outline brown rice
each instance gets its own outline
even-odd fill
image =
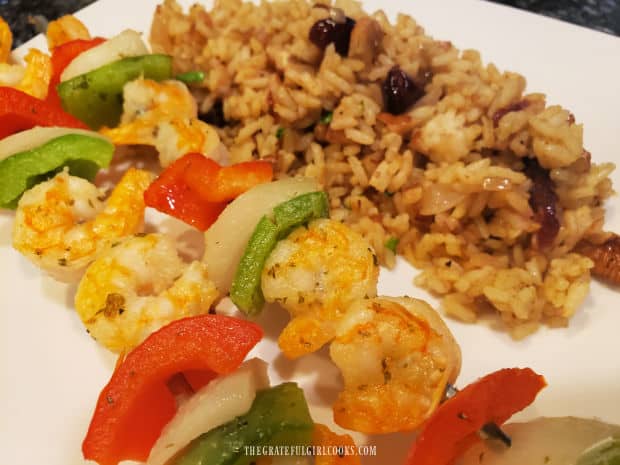
[[[393,267],[396,254],[385,244],[397,245],[397,252],[422,271],[415,283],[443,297],[442,306],[446,314],[473,323],[482,311],[494,308],[517,339],[535,331],[542,321],[553,326],[566,325],[589,291],[591,260],[571,251],[582,238],[599,243],[605,238],[603,201],[613,192],[609,176],[614,164],[591,164],[583,147],[582,127],[570,112],[558,106],[546,106],[544,94],[525,94],[526,80],[518,74],[500,71],[492,64],[484,65],[477,50],[458,51],[450,42],[433,40],[410,16],[400,14],[393,25],[381,10],[371,15],[384,33],[374,56],[360,58],[339,56],[332,44],[323,51],[308,41],[309,30],[316,21],[327,17],[328,11],[302,0],[255,4],[232,0],[218,0],[210,12],[196,5],[185,15],[173,0],[166,0],[156,11],[151,36],[153,49],[173,55],[175,71],[205,70],[207,78],[196,94],[203,114],[221,101],[227,125],[219,131],[233,162],[259,158],[273,159],[279,176],[300,175],[317,178],[330,196],[332,217],[345,222],[368,238],[383,265]],[[539,226],[528,201],[533,181],[524,173],[524,158],[535,158],[555,183],[560,230],[549,248],[538,247],[534,238]],[[424,87],[424,96],[406,113],[397,117],[385,112],[380,86],[389,70],[397,64]],[[356,2],[344,0],[335,3],[356,21],[368,17]],[[331,122],[320,121],[330,111]]]

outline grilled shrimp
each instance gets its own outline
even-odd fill
[[[126,84],[123,90],[124,95],[123,112],[120,124],[127,124],[149,113],[156,112],[162,116],[191,118],[197,116],[197,105],[185,84],[175,80],[160,82],[147,79],[137,79]]]
[[[330,357],[341,370],[344,380],[344,390],[340,394],[333,408],[335,422],[343,427],[366,433],[386,433],[412,430],[419,426],[432,412],[444,396],[446,384],[455,380],[460,370],[460,349],[446,325],[437,313],[426,302],[408,297],[379,297],[372,299],[363,299],[352,304],[338,329],[337,336],[330,346]]]
[[[11,53],[13,36],[8,23],[0,16],[0,63],[4,63],[8,61]]]
[[[220,140],[216,131],[210,126],[198,119],[196,103],[186,86],[178,81],[157,82],[145,79],[138,79],[125,85],[123,90],[124,100],[121,124],[116,128],[103,128],[100,132],[110,138],[116,145],[127,145],[140,144],[154,146],[159,153],[159,159],[162,166],[167,166],[186,153],[197,152],[212,156],[220,145]]]
[[[187,266],[178,255],[173,240],[166,236],[158,234],[133,236],[113,245],[90,265],[80,283],[75,298],[75,308],[91,336],[100,343],[112,351],[119,352],[130,349],[138,344],[154,331],[174,320],[189,316],[208,312],[211,306],[218,296],[214,283],[208,279],[205,265],[196,260]]]
[[[267,302],[277,302],[291,314],[292,319],[281,334],[278,341],[281,349],[288,357],[293,358],[315,351],[334,337],[337,322],[345,312],[350,302],[360,298],[376,296],[379,269],[376,256],[365,240],[357,233],[339,222],[327,219],[312,221],[307,228],[298,228],[285,239],[280,241],[267,260],[262,273],[262,290]]]
[[[105,203],[100,189],[86,180],[69,175],[66,170],[25,192],[18,204],[13,231],[13,246],[35,264],[48,272],[57,279],[64,281],[72,281],[78,279],[84,269],[111,241],[141,231],[145,209],[143,194],[152,179],[152,175],[145,171],[130,169],[124,175]]]
[[[77,18],[72,15],[65,15],[49,23],[46,32],[48,46],[49,50],[53,50],[54,48],[67,42],[79,39],[86,40],[90,39],[91,37],[87,27]]]
[[[0,86],[13,87],[37,98],[41,99],[45,99],[47,95],[52,73],[52,68],[50,56],[35,49],[30,49],[28,53],[24,58],[27,66],[0,63]]]
[[[351,449],[355,449],[355,443],[349,434],[340,435],[330,430],[327,426],[317,423],[314,428],[312,445],[325,448],[330,447],[344,447]],[[315,456],[314,465],[361,465],[360,457],[356,454],[332,454],[330,455],[319,455]]]

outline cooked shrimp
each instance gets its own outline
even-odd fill
[[[26,66],[6,64],[7,63],[0,63],[0,86],[6,86],[15,88],[40,99],[45,99],[47,95],[52,73],[51,60],[50,56],[35,49],[30,49],[28,53],[25,57]]]
[[[137,79],[126,84],[123,90],[124,95],[123,110],[121,124],[126,124],[155,111],[160,116],[188,118],[197,116],[197,106],[195,101],[185,84],[175,80],[160,82],[147,79]]]
[[[6,63],[11,53],[12,45],[12,33],[8,24],[0,15],[0,63]]]
[[[215,285],[208,279],[205,265],[196,260],[187,266],[178,255],[172,238],[159,234],[133,236],[113,245],[90,265],[80,283],[75,298],[76,310],[92,337],[110,350],[117,352],[125,351],[137,345],[154,331],[176,319],[208,312],[218,295]]]
[[[78,19],[72,15],[65,15],[49,23],[46,32],[48,47],[51,50],[58,46],[70,41],[80,39],[87,40],[91,38],[90,34],[86,26]]]
[[[110,138],[116,145],[127,145],[140,144],[154,146],[158,152],[161,165],[166,167],[186,153],[197,152],[212,156],[220,145],[220,139],[215,129],[198,119],[196,103],[186,86],[178,81],[157,82],[145,79],[138,79],[125,85],[123,90],[124,100],[121,124],[116,128],[103,128],[100,132]]]
[[[277,302],[291,314],[292,319],[281,334],[278,341],[281,349],[288,357],[293,358],[315,351],[334,337],[337,323],[345,312],[350,302],[360,298],[375,296],[379,270],[376,256],[366,241],[358,234],[342,223],[327,219],[315,220],[306,228],[298,228],[287,238],[279,242],[267,261],[262,274],[262,290],[267,302]]]
[[[460,370],[460,349],[444,322],[434,310],[423,301],[407,297],[379,297],[356,301],[349,309],[338,330],[337,338],[332,342],[330,349],[331,358],[340,369],[344,379],[344,388],[333,407],[335,422],[343,427],[366,433],[385,433],[413,430],[425,420],[443,398],[447,383],[454,381]]]
[[[591,273],[596,277],[615,285],[620,285],[620,236],[613,234],[606,241],[600,244],[594,244],[583,240],[575,249],[577,252],[591,259],[595,263]]]
[[[145,209],[143,194],[152,179],[152,175],[145,171],[130,169],[124,175],[106,202],[100,189],[86,180],[69,175],[66,170],[25,192],[18,204],[13,233],[13,246],[35,264],[48,272],[59,280],[72,281],[79,278],[85,267],[113,240],[141,231]]]

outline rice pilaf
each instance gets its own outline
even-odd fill
[[[185,15],[175,0],[166,0],[156,11],[150,37],[154,51],[173,54],[175,72],[203,70],[207,78],[194,90],[204,119],[216,125],[233,163],[259,158],[272,160],[278,176],[307,176],[317,178],[330,197],[332,217],[350,225],[370,241],[381,263],[392,268],[397,253],[422,270],[414,282],[442,297],[442,308],[448,315],[473,323],[482,312],[497,311],[514,338],[522,338],[538,329],[541,323],[564,327],[588,294],[592,260],[572,251],[582,239],[598,245],[606,240],[603,201],[613,193],[609,175],[615,167],[612,163],[594,164],[583,146],[582,126],[569,111],[557,105],[547,106],[543,93],[525,94],[526,80],[520,74],[499,71],[493,64],[484,65],[477,50],[458,50],[449,42],[433,40],[411,17],[400,13],[393,25],[381,10],[368,16],[355,1],[338,1],[332,6],[295,0],[255,4],[232,0],[218,0],[209,12],[197,4]],[[346,55],[333,42],[322,49],[309,40],[310,31],[318,21],[345,16],[355,21]],[[393,115],[386,106],[385,86],[391,72],[399,79],[406,75],[418,93],[410,107]]]

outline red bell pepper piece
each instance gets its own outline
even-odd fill
[[[89,129],[85,124],[73,116],[67,113],[60,107],[36,98],[16,89],[8,87],[0,87],[0,139],[23,130],[29,129],[35,126],[58,126],[85,129]]]
[[[546,386],[546,380],[529,368],[521,369],[514,368],[500,370],[490,374],[471,384],[441,405],[427,421],[410,451],[404,465],[449,465],[479,438],[478,432],[486,423],[493,422],[500,426],[515,413],[523,409],[533,401],[540,390]]]
[[[49,86],[48,94],[46,101],[59,107],[61,106],[61,101],[56,89],[57,86],[60,82],[61,75],[67,66],[80,54],[104,42],[107,39],[97,37],[89,40],[83,39],[78,39],[67,42],[58,46],[53,49],[51,58],[52,64],[52,75]]]
[[[176,217],[204,231],[215,221],[228,202],[255,185],[270,181],[273,174],[271,163],[260,161],[242,163],[226,167],[222,167],[215,161],[197,153],[189,153],[177,160],[162,172],[145,193],[145,201],[146,205]]]
[[[185,179],[186,174],[201,167],[204,155],[193,153],[184,156],[166,168],[145,192],[144,197],[146,205],[177,218],[204,231],[214,222],[225,207],[226,202],[214,203],[206,202],[186,184]]]
[[[210,202],[219,202],[232,200],[251,188],[259,184],[270,182],[273,176],[273,165],[266,161],[252,161],[240,163],[224,167],[220,167],[215,161],[203,157],[206,162],[204,170],[190,171],[186,177],[187,184],[203,199]]]
[[[110,380],[100,394],[82,449],[84,457],[103,465],[116,465],[123,460],[144,461],[165,425],[171,420],[176,411],[175,398],[167,386],[167,381],[177,374],[202,372],[207,375],[214,374],[228,374],[238,368],[250,350],[262,338],[262,329],[252,322],[225,316],[208,314],[176,320],[152,334],[140,345],[133,349],[117,367]]]

